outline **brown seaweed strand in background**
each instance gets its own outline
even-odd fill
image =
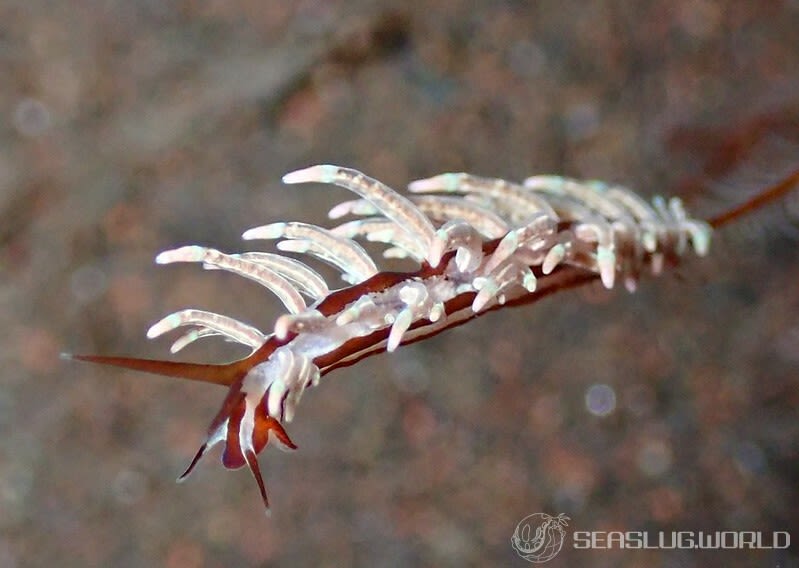
[[[719,228],[737,219],[761,209],[769,204],[776,202],[782,199],[791,192],[799,181],[799,169],[795,169],[794,171],[774,184],[760,191],[754,196],[748,200],[728,210],[709,219],[708,223],[715,229]]]

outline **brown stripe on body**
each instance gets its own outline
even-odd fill
[[[408,345],[428,338],[447,330],[461,325],[483,314],[507,306],[525,305],[539,300],[558,291],[577,287],[598,279],[598,274],[578,267],[564,266],[558,268],[548,275],[541,275],[539,267],[532,267],[539,281],[536,291],[524,294],[502,304],[498,303],[478,313],[472,313],[467,317],[446,324],[442,327],[431,329],[430,333],[418,335],[402,342],[401,345]],[[375,331],[368,335],[349,340],[337,349],[313,360],[319,368],[322,376],[336,369],[352,365],[367,357],[383,352],[384,348],[375,347],[386,341],[390,332],[390,326]],[[474,292],[465,292],[445,302],[445,311],[448,317],[470,308],[476,295]],[[407,333],[426,326],[436,325],[425,318],[415,322],[410,326]]]

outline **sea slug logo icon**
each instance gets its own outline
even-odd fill
[[[530,562],[537,563],[544,563],[555,557],[561,550],[565,536],[565,527],[569,518],[562,514],[555,517],[542,513],[535,513],[523,518],[517,526],[511,539],[512,546],[521,557]]]

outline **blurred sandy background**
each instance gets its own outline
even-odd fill
[[[400,188],[411,179],[459,169],[517,180],[535,173],[560,173],[624,183],[645,193],[680,194],[708,215],[766,179],[799,141],[799,2],[791,1],[410,2],[160,1],[57,2],[5,0],[0,4],[0,322],[5,333],[0,348],[0,566],[490,566],[527,566],[509,546],[515,525],[530,512],[567,513],[571,530],[789,530],[795,542],[790,552],[564,551],[548,566],[796,566],[799,535],[799,269],[796,241],[783,234],[733,230],[704,261],[691,260],[679,273],[645,281],[636,295],[587,290],[486,317],[436,339],[335,372],[305,398],[290,432],[301,449],[290,456],[271,449],[260,457],[274,510],[267,520],[248,472],[225,472],[214,453],[184,486],[173,482],[194,452],[224,395],[220,388],[59,361],[59,350],[166,357],[169,341],[147,342],[143,332],[164,314],[189,306],[219,311],[269,329],[279,303],[251,282],[189,266],[156,267],[152,260],[158,251],[192,242],[240,252],[242,230],[274,220],[324,221],[328,206],[351,197],[343,189],[280,186],[282,173],[317,162],[348,164]],[[243,354],[212,341],[191,346],[181,356],[188,361],[219,361]],[[586,395],[614,392],[605,417],[589,412]],[[741,164],[748,164],[750,186],[737,180]]]

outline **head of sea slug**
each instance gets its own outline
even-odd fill
[[[243,391],[244,379],[234,382],[230,388],[221,408],[209,426],[207,437],[182,475],[178,478],[178,482],[184,481],[193,471],[197,464],[209,449],[222,441],[223,445],[222,462],[227,469],[238,469],[247,464],[258,485],[264,505],[269,513],[269,503],[257,456],[270,443],[270,436],[278,447],[284,450],[293,450],[297,448],[278,419],[268,414],[269,389],[260,396],[253,396]]]

